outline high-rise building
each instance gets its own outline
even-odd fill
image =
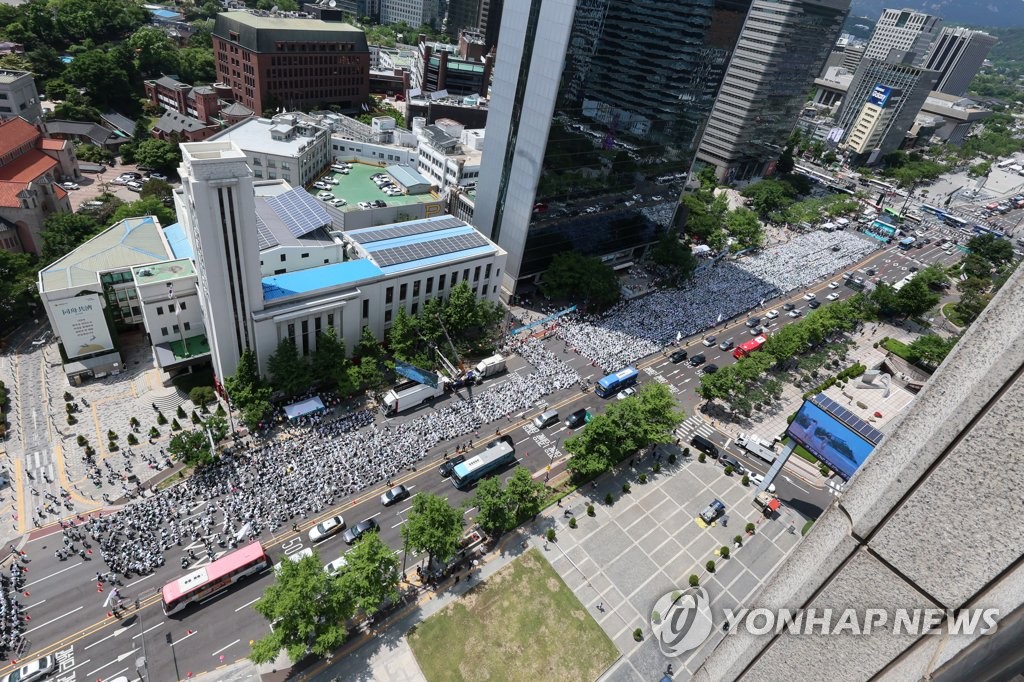
[[[341,22],[274,16],[259,16],[243,10],[217,14],[213,32],[213,41],[218,81],[231,88],[235,101],[258,114],[269,108],[285,107],[290,110],[310,109],[326,104],[335,104],[346,114],[360,111],[369,94],[369,53],[365,34],[362,30]]]
[[[863,57],[884,60],[893,58],[897,61],[911,63],[917,66],[922,66],[930,48],[942,28],[942,21],[940,17],[908,9],[886,9],[877,23]]]
[[[854,75],[837,113],[835,126],[843,131],[844,147],[861,163],[872,163],[886,154],[898,149],[938,78],[939,73],[907,64],[885,61],[865,57]]]
[[[780,154],[795,125],[809,89],[839,34],[850,5],[849,0],[754,0],[752,4],[701,141],[697,156],[698,162],[713,166],[719,179],[744,179],[763,175]]]
[[[1003,524],[998,521],[1024,512],[1018,485],[1024,464],[1012,445],[1024,440],[1024,422],[1018,418],[1024,399],[1024,328],[1020,323],[1020,302],[1024,296],[1024,271],[1015,272],[921,390],[906,412],[888,425],[885,437],[850,481],[844,494],[818,518],[805,537],[758,593],[741,605],[752,610],[788,608],[790,617],[756,633],[737,623],[725,634],[717,626],[713,652],[692,678],[696,682],[728,680],[931,680],[940,682],[1018,679],[1024,663],[1024,591],[1024,534],[1019,523]],[[716,610],[736,608],[724,594],[708,594]],[[918,625],[931,617],[913,609],[925,608],[938,617],[924,635]],[[997,609],[986,623],[976,609]],[[835,661],[849,661],[856,669],[840,670]],[[856,608],[852,627],[843,610]],[[865,610],[877,612],[863,629]],[[975,623],[964,626],[963,615]]]
[[[477,227],[509,252],[503,288],[507,297],[545,270],[556,253],[572,249],[600,256],[613,266],[626,264],[641,254],[673,217],[677,196],[637,192],[652,180],[679,177],[689,170],[751,0],[529,0],[504,5],[481,174],[474,216]]]
[[[504,0],[481,0],[479,24],[478,28],[484,33],[485,49],[489,52],[498,45],[499,32],[502,19]]]
[[[960,96],[966,94],[968,86],[977,74],[991,49],[999,41],[995,37],[984,32],[960,27],[944,27],[923,64],[925,68],[941,72],[935,90],[948,94]]]
[[[433,28],[439,28],[444,17],[444,3],[440,0],[380,0],[380,12],[381,22],[385,24],[405,23],[414,28],[427,25]]]

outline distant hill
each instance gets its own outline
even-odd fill
[[[984,27],[1024,27],[1024,0],[853,0],[850,14],[871,17],[876,21],[885,8],[908,8],[931,13],[942,17],[946,23]]]

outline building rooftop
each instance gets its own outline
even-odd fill
[[[470,225],[454,217],[445,215],[390,225],[352,230],[345,233],[348,240],[356,244],[358,249],[375,262],[384,274],[392,274],[450,261],[456,261],[499,251],[497,247]]]
[[[336,287],[349,285],[383,276],[383,271],[367,258],[362,258],[343,262],[326,265],[263,278],[262,282],[264,302]]]
[[[395,164],[387,167],[386,172],[390,175],[401,185],[407,188],[419,185],[425,185],[430,186],[431,182],[416,171],[416,170],[409,166]]]
[[[195,276],[195,272],[192,262],[188,257],[180,259],[133,267],[133,275],[137,284],[150,284],[162,282],[168,282],[178,279]]]
[[[238,33],[239,37],[236,42],[246,48],[257,52],[268,53],[281,51],[276,46],[277,41],[340,42],[355,42],[355,51],[368,52],[365,34],[362,30],[343,22],[331,22],[309,18],[294,18],[271,15],[267,13],[258,14],[247,11],[231,11],[219,13],[216,18],[213,33],[218,36],[227,38],[230,30]]]
[[[332,241],[326,230],[333,227],[333,219],[322,202],[299,187],[271,194],[257,195],[255,199],[259,250],[282,245],[297,245],[313,241],[320,242],[328,242]]]
[[[172,255],[164,242],[159,224],[153,216],[126,219],[117,223],[55,262],[39,271],[39,288],[41,293],[99,283],[100,274],[113,271],[129,270],[134,266],[143,265],[166,260]]]
[[[31,76],[31,72],[6,69],[0,69],[0,83],[4,83],[7,84],[12,83],[26,76]]]
[[[180,223],[175,223],[163,228],[164,238],[171,250],[173,257],[177,259],[190,258],[194,258],[194,251]]]
[[[391,197],[385,194],[379,188],[370,178],[375,174],[383,172],[380,167],[362,163],[354,162],[348,175],[333,174],[334,178],[338,180],[339,184],[332,187],[331,192],[334,197],[345,199],[347,204],[339,209],[340,213],[362,210],[357,206],[361,202],[367,202],[377,200],[382,200],[389,206],[411,205],[436,201],[436,197],[430,192],[417,195],[409,195],[403,194]]]
[[[26,183],[36,181],[39,177],[48,172],[58,165],[57,160],[36,149],[31,149],[9,163],[0,168],[0,181],[20,183]]]
[[[300,125],[295,128],[297,134],[290,139],[275,138],[272,134],[275,130],[280,130],[283,121],[264,118],[249,118],[211,136],[208,141],[233,142],[240,150],[250,150],[255,153],[279,156],[298,157],[304,147],[314,140],[312,136],[305,135],[299,132]]]
[[[14,150],[34,141],[40,134],[39,130],[20,117],[14,117],[0,122],[0,157],[5,156]]]
[[[193,132],[202,130],[210,126],[195,118],[169,109],[158,119],[153,129],[169,133]]]

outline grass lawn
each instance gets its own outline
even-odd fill
[[[802,458],[814,464],[818,464],[819,462],[818,458],[813,455],[802,446],[798,444],[795,447],[794,452]],[[787,436],[782,442],[787,445],[793,440]]]
[[[912,355],[907,344],[895,339],[885,339],[882,346],[894,354],[911,363],[914,364],[916,359]]]
[[[410,633],[407,639],[428,682],[443,682],[492,680],[496,682],[576,682],[596,679],[619,655],[615,646],[557,574],[536,550],[531,550],[460,599],[417,626]]]
[[[942,307],[942,312],[949,322],[958,327],[963,328],[967,326],[967,324],[958,313],[955,307],[955,303],[947,303]]]

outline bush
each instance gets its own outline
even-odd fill
[[[223,407],[219,402],[217,408],[215,412],[216,416],[222,417],[226,417],[226,413]]]
[[[130,446],[133,446],[138,444],[138,440],[133,433],[129,433],[128,438],[127,436],[127,441]]]
[[[194,405],[203,406],[214,401],[215,397],[214,389],[209,386],[194,386],[189,392],[189,399]]]
[[[730,555],[730,548],[727,546],[722,546],[719,551],[719,553],[722,559],[728,559]]]
[[[137,428],[141,425],[140,424],[139,420],[135,417],[134,416],[130,418],[130,425],[133,429]]]
[[[741,481],[742,485],[746,487],[749,486],[750,482],[750,477],[746,474],[742,477]]]
[[[796,414],[795,411],[794,413],[788,416],[786,420],[787,424],[791,424],[795,418]]]
[[[676,463],[677,459],[675,453],[670,453],[668,457],[668,462],[670,465],[674,465]]]
[[[67,391],[65,391],[63,395],[63,399],[67,402],[72,402],[73,400],[73,396]]]
[[[749,534],[753,534],[755,531],[755,524],[751,522],[748,522],[745,527],[745,531]]]
[[[661,469],[660,463],[657,462],[656,461],[652,467],[652,474],[656,474],[660,473]]]
[[[158,429],[154,426],[149,431],[149,436],[151,439],[155,439],[159,437],[160,433]]]
[[[642,485],[647,483],[647,476],[645,473],[641,473],[638,477],[638,482]]]
[[[706,456],[702,451],[698,456],[698,461],[703,464],[706,460]]]
[[[705,565],[708,572],[713,573],[715,572],[715,562],[712,560],[708,560]]]
[[[734,473],[734,469],[731,465],[727,465],[724,470],[725,475],[730,476]]]
[[[570,518],[568,526],[573,529],[577,528],[577,523],[576,516],[575,518],[574,516]]]
[[[546,532],[546,537],[547,541],[552,542],[556,541],[556,533],[554,528],[548,528]]]
[[[738,546],[742,546],[743,542],[743,539],[741,535],[736,535],[733,540],[734,540],[734,544]]]
[[[201,423],[201,419],[198,414],[194,409],[191,414],[190,418],[193,424],[197,425]]]
[[[633,637],[635,641],[639,642],[643,640],[643,633],[640,628],[636,628],[633,633]]]
[[[119,450],[118,446],[114,441],[110,441],[108,444],[108,451],[113,452]]]
[[[75,405],[72,403],[66,403],[66,404],[65,408],[67,413],[69,414],[75,411]]]
[[[181,427],[179,423],[176,418],[172,420],[171,426],[172,430],[177,431],[181,430]]]
[[[66,418],[67,424],[70,425],[74,425],[76,424],[78,420],[72,414],[68,414]]]
[[[823,463],[819,463],[819,468],[820,474],[824,477],[829,477],[831,474],[831,472],[827,466]]]
[[[87,445],[87,439],[82,435],[78,435],[76,440],[77,444],[81,447],[83,447]]]
[[[85,448],[84,453],[87,457],[91,457],[90,458],[95,456],[95,452],[94,448],[90,445],[87,445]]]
[[[692,587],[697,587],[699,584],[699,577],[695,574],[691,574],[689,577],[689,585]]]
[[[183,408],[179,405],[176,410],[176,416],[179,418],[184,418],[187,416]]]
[[[112,430],[108,430],[108,440],[112,441],[116,441],[119,437],[117,433]]]
[[[614,503],[614,499],[611,493],[609,491],[605,496],[604,501],[606,505],[610,506]]]
[[[162,426],[167,424],[167,422],[166,417],[161,413],[163,412],[158,412],[157,421],[157,425]]]
[[[587,515],[591,517],[595,517],[596,516],[596,512],[594,507],[593,504],[588,504],[586,508],[587,514]]]
[[[625,494],[629,494],[631,489],[629,482],[624,482],[622,486],[622,492]]]

